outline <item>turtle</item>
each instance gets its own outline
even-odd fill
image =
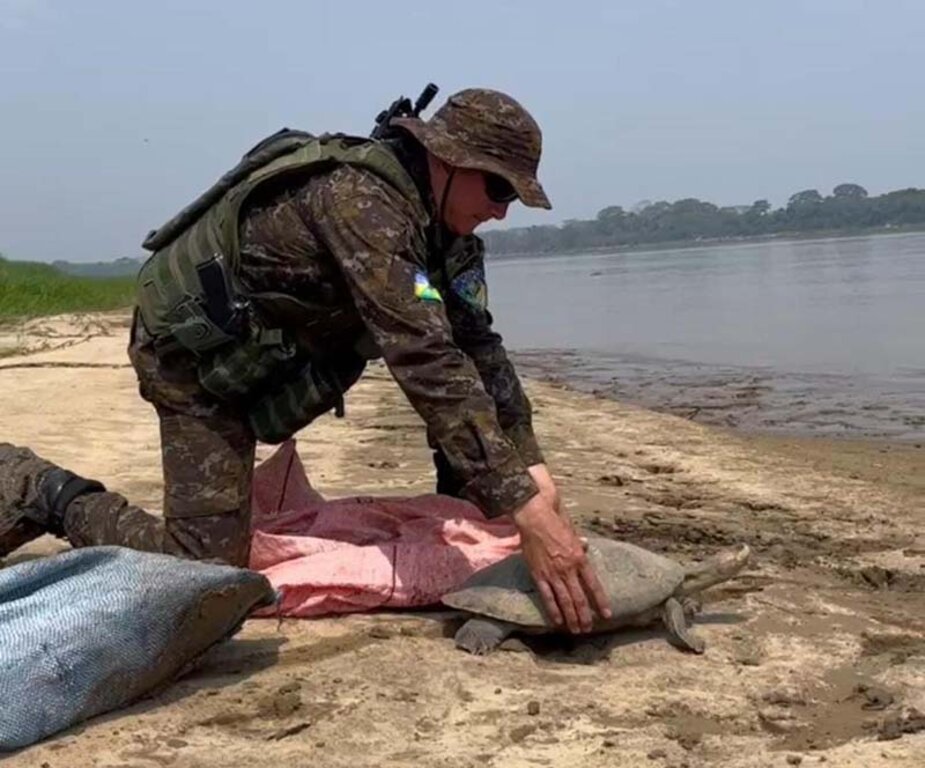
[[[684,650],[703,654],[705,642],[691,630],[689,623],[695,601],[691,598],[709,587],[732,578],[747,564],[751,553],[746,544],[723,550],[703,562],[685,566],[674,560],[630,543],[592,536],[587,539],[588,557],[610,599],[613,616],[608,621],[596,616],[590,633],[606,632],[624,627],[645,627],[661,619],[673,644]],[[523,554],[515,553],[492,565],[475,572],[458,588],[445,595],[441,602],[452,608],[463,611],[469,618],[455,634],[455,643],[458,648],[480,655],[492,652],[513,633],[547,634],[559,631],[548,618]]]

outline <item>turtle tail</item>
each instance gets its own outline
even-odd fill
[[[686,570],[683,582],[675,593],[675,597],[682,597],[700,592],[709,587],[732,578],[744,568],[750,559],[751,551],[747,544],[743,544],[737,547],[724,550],[712,557],[700,563],[689,566]]]

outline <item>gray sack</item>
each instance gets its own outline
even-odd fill
[[[252,608],[273,603],[274,593],[265,576],[244,569],[185,560],[169,556],[106,546],[81,549],[0,569],[0,752],[26,746],[93,716],[122,707],[167,684],[188,669],[208,648],[237,631]]]

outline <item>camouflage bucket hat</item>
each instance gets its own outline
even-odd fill
[[[486,89],[467,89],[451,95],[445,104],[426,122],[418,118],[407,117],[394,119],[391,124],[405,129],[438,158],[455,167],[479,170],[499,175],[509,182],[525,206],[551,209],[551,204],[536,175],[541,153],[542,138],[540,128],[527,110],[514,99],[500,92]]]

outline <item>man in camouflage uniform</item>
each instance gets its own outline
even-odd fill
[[[363,370],[353,355],[358,336],[365,333],[426,425],[435,454],[439,492],[462,496],[479,506],[487,516],[512,515],[520,531],[525,553],[552,618],[574,631],[590,629],[592,605],[607,616],[607,600],[572,526],[562,513],[558,495],[533,432],[530,405],[493,325],[487,305],[482,242],[471,233],[480,223],[505,217],[508,205],[517,198],[530,207],[552,207],[536,177],[541,149],[540,127],[518,102],[499,92],[473,88],[454,94],[429,122],[412,117],[394,118],[387,146],[414,183],[412,195],[364,168],[344,164],[304,178],[296,174],[258,189],[247,200],[238,217],[237,282],[247,296],[279,291],[322,306],[340,320],[324,334],[309,334],[314,352],[333,364],[348,388]],[[256,424],[234,400],[220,398],[204,386],[198,355],[156,337],[137,310],[128,351],[144,398],[154,405],[160,421],[165,490],[164,517],[153,516],[93,481],[81,478],[16,446],[0,445],[0,556],[45,531],[66,537],[74,546],[108,544],[247,565]]]

